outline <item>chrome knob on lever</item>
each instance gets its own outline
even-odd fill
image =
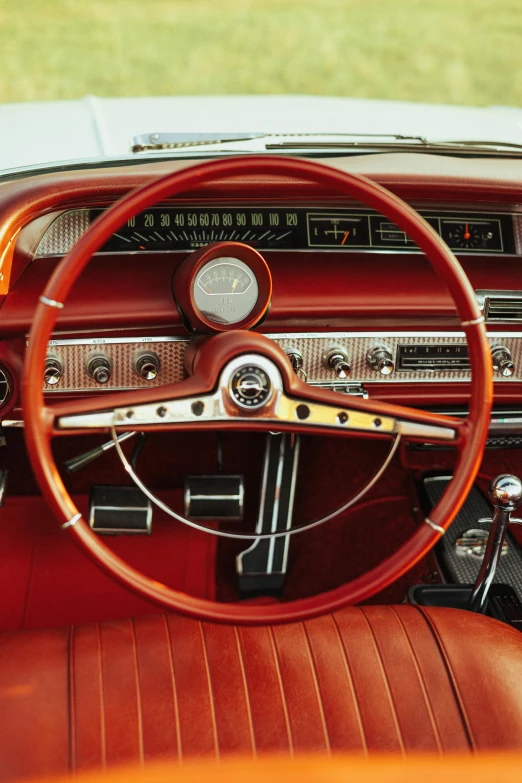
[[[515,371],[515,365],[512,359],[511,352],[506,348],[502,346],[496,346],[491,349],[492,362],[494,371],[498,372],[504,377],[511,377]]]
[[[294,371],[297,374],[302,370],[303,366],[303,357],[299,350],[293,348],[289,348],[286,352],[291,364]]]
[[[53,386],[59,384],[64,372],[64,366],[62,361],[59,357],[48,356],[45,361],[44,372],[44,382],[49,386]]]
[[[86,370],[88,375],[96,382],[100,384],[105,384],[109,382],[111,375],[112,364],[109,358],[104,355],[96,354],[89,357],[86,362]]]
[[[392,374],[395,368],[395,364],[392,353],[387,347],[379,345],[370,350],[367,355],[366,360],[369,367],[376,372],[379,372],[381,375],[386,376]]]
[[[495,509],[484,558],[471,595],[468,606],[468,610],[485,614],[489,590],[494,579],[508,527],[511,521],[511,513],[522,503],[522,481],[516,476],[509,474],[502,474],[493,479],[488,490],[488,496]]]
[[[137,356],[135,362],[135,370],[144,380],[151,381],[156,379],[160,368],[160,360],[156,353],[150,352],[146,352]]]
[[[324,365],[329,369],[333,370],[338,378],[342,380],[346,379],[349,376],[351,369],[346,352],[343,348],[334,347],[327,352],[323,357]]]

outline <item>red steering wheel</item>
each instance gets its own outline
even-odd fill
[[[207,162],[160,178],[122,198],[95,221],[53,273],[35,311],[25,363],[23,386],[25,429],[28,452],[41,490],[59,523],[74,537],[78,545],[113,578],[143,597],[169,609],[203,619],[250,624],[304,619],[362,601],[387,586],[428,553],[458,513],[477,475],[488,431],[492,399],[492,367],[483,317],[470,284],[456,258],[435,231],[404,201],[370,180],[311,161],[278,157],[254,156]],[[99,398],[74,400],[49,406],[44,404],[42,374],[48,343],[59,312],[72,287],[94,253],[131,217],[159,202],[214,180],[249,175],[304,178],[350,199],[355,198],[393,221],[421,248],[450,291],[468,341],[472,377],[469,415],[464,421],[374,399],[349,398],[305,384],[296,377],[284,352],[273,342],[259,333],[235,330],[210,337],[195,357],[192,374],[179,384],[115,393]],[[404,439],[451,442],[459,452],[454,476],[435,508],[406,544],[370,572],[340,587],[310,598],[263,606],[240,603],[217,603],[178,592],[143,575],[114,554],[90,528],[76,508],[59,475],[51,449],[52,437],[79,432],[96,423],[99,428],[167,430],[208,427],[273,430],[275,418],[279,430],[347,435],[353,432],[385,437],[399,435]],[[266,369],[277,391],[269,404],[255,411],[239,411],[228,394],[226,380],[246,355]],[[202,401],[219,398],[220,414],[200,416]]]

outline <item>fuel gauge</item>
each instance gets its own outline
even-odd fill
[[[452,250],[492,252],[503,252],[503,247],[501,225],[500,221],[495,219],[486,220],[459,218],[440,218],[441,236]]]
[[[308,213],[307,218],[309,247],[367,247],[369,243],[369,224],[367,215],[324,213]]]

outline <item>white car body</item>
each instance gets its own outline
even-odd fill
[[[328,97],[298,96],[225,96],[126,98],[102,98],[88,96],[80,100],[17,103],[0,105],[0,122],[3,143],[0,149],[0,171],[65,161],[107,158],[120,159],[130,155],[130,140],[135,136],[154,133],[251,132],[294,134],[399,134],[424,137],[436,141],[473,140],[522,143],[522,109],[501,106],[481,108]],[[254,151],[255,145],[250,144],[248,151]]]

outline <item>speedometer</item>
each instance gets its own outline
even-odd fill
[[[222,324],[233,324],[243,320],[251,313],[258,299],[258,284],[255,276],[246,264],[237,258],[229,257],[219,257],[211,260],[202,268],[196,279],[193,293],[195,302],[200,311],[211,321]]]

